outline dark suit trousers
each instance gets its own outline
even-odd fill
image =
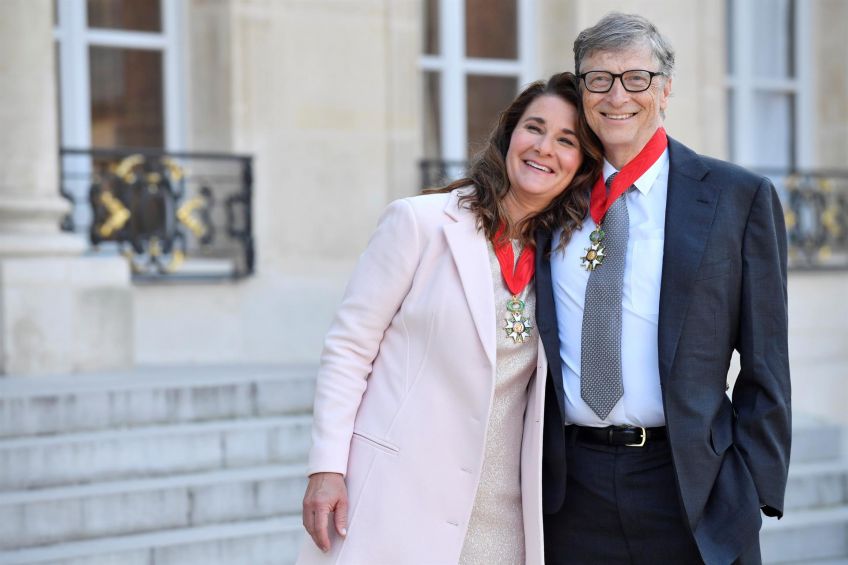
[[[564,505],[558,513],[545,516],[544,528],[546,565],[699,565],[703,563],[693,537],[686,523],[685,515],[678,495],[668,441],[656,441],[641,448],[609,446],[584,443],[567,438],[567,480]],[[760,564],[759,545],[751,549],[735,563],[742,565]]]

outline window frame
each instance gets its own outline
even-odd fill
[[[743,166],[765,168],[764,164],[756,162],[757,125],[754,121],[754,107],[756,95],[764,93],[791,94],[793,98],[792,146],[787,167],[791,169],[808,169],[815,165],[814,160],[815,151],[813,131],[815,88],[814,66],[810,64],[812,44],[810,0],[794,0],[792,19],[794,74],[792,78],[779,79],[755,76],[753,58],[754,40],[750,30],[757,15],[751,3],[741,0],[728,0],[726,7],[734,24],[727,34],[732,34],[727,43],[731,67],[727,69],[726,91],[734,97],[728,97],[728,123],[731,159]]]
[[[57,23],[54,29],[54,38],[58,46],[59,96],[61,128],[60,144],[64,147],[81,148],[91,147],[91,105],[89,51],[91,46],[161,51],[163,64],[163,102],[164,150],[180,151],[185,149],[186,132],[185,91],[186,87],[183,70],[185,3],[179,0],[161,0],[162,32],[136,31],[88,27],[87,0],[57,0]]]
[[[442,153],[437,159],[448,161],[459,162],[468,160],[467,118],[468,114],[466,81],[468,75],[479,75],[516,78],[519,89],[537,79],[538,73],[532,29],[535,18],[535,0],[517,0],[517,59],[502,59],[466,57],[466,43],[465,0],[432,0],[438,2],[439,32],[438,42],[440,50],[438,55],[422,54],[419,60],[419,68],[422,74],[429,72],[439,73],[440,79],[440,142]]]

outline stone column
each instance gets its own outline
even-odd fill
[[[52,1],[2,0],[0,4],[0,52],[10,54],[0,60],[0,129],[3,133],[0,143],[0,375],[25,375],[69,372],[128,366],[132,360],[132,302],[128,266],[122,258],[83,257],[87,244],[82,237],[59,231],[59,221],[70,205],[59,195],[57,106],[54,53]]]

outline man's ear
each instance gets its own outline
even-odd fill
[[[667,77],[664,82],[660,96],[660,108],[664,113],[667,107],[668,101],[672,91],[672,77]]]

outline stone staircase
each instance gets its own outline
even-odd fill
[[[0,564],[101,565],[273,565],[293,563],[303,536],[299,512],[305,481],[305,461],[309,446],[314,367],[247,367],[136,369],[127,373],[0,379]],[[764,563],[792,565],[848,565],[848,439],[839,427],[796,417],[786,515],[781,521],[766,518],[761,537]]]
[[[761,535],[761,544],[764,563],[794,565],[848,565],[848,455],[845,448],[846,443],[845,430],[838,426],[796,417],[793,432],[793,448],[785,504],[785,516],[780,520],[765,518]]]
[[[214,367],[210,368],[140,369],[118,374],[0,379],[0,564],[98,565],[102,564],[187,565],[252,565],[293,563],[302,538],[300,508],[305,482],[305,460],[309,449],[314,367]]]

